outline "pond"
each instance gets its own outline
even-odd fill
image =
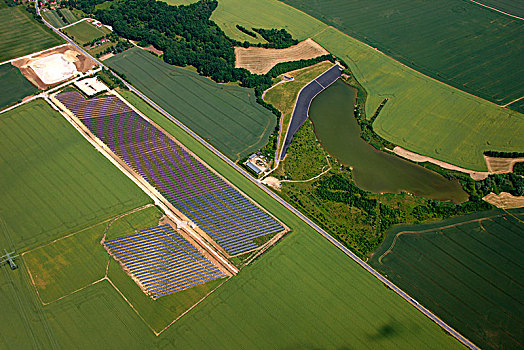
[[[360,188],[376,193],[398,193],[405,191],[422,197],[445,201],[449,200],[457,203],[466,201],[468,197],[457,180],[448,180],[439,174],[423,167],[388,153],[376,149],[360,137],[360,128],[353,114],[357,90],[340,80],[339,80],[321,93],[312,101],[309,114],[314,126],[316,136],[329,154],[336,158],[342,163],[353,168],[353,177],[356,183]]]

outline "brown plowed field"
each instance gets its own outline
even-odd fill
[[[235,68],[244,68],[255,74],[265,74],[275,65],[282,62],[295,61],[303,59],[309,59],[328,54],[330,53],[311,39],[309,38],[297,44],[285,49],[270,49],[258,47],[242,48],[244,47],[235,47],[235,55],[236,57]]]

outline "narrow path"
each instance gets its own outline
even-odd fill
[[[520,97],[504,105],[501,106],[503,107],[507,107],[512,104],[516,102],[522,100],[520,99],[524,99],[524,96]]]
[[[330,165],[328,157],[326,157],[326,160],[328,164],[325,166],[323,168],[321,173],[309,179],[305,180],[280,180],[281,183],[285,182],[292,183],[298,183],[309,182],[313,180],[318,178],[328,172],[332,169],[331,165]],[[328,168],[329,169],[324,170],[327,166]]]
[[[347,255],[368,272],[408,302],[458,340],[468,347],[472,349],[478,350],[478,347],[431,312],[413,299],[405,292],[399,288],[375,270],[337,240],[291,205],[265,186],[239,166],[186,126],[167,112],[125,80],[122,80],[126,86],[162,114],[199,142],[223,161],[236,170],[266,193],[309,225],[330,242]],[[45,24],[69,42],[73,44],[102,67],[108,68],[102,63],[93,57],[70,39],[44,20]],[[38,1],[34,3],[39,15]]]
[[[493,7],[489,6],[477,1],[473,0],[468,0],[470,1],[481,6],[495,11],[503,14],[517,19],[524,20],[524,18],[505,12]],[[519,0],[515,0],[517,1]]]

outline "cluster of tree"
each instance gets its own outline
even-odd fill
[[[97,77],[103,82],[111,89],[113,89],[117,87],[127,90],[127,86],[117,77],[109,70],[105,68],[102,69],[102,70],[97,73]]]
[[[298,44],[298,40],[294,39],[291,34],[284,29],[271,29],[255,28],[251,28],[256,32],[262,36],[268,43],[257,44],[257,46],[269,48],[274,48],[279,49],[286,48]]]
[[[43,23],[42,19],[37,13],[35,7],[30,4],[26,6],[26,11],[30,13],[37,22]]]
[[[520,175],[524,176],[524,162],[518,162],[514,164],[513,171],[514,174]]]
[[[315,190],[318,196],[323,199],[347,204],[360,209],[368,214],[373,212],[377,206],[377,199],[368,198],[368,192],[362,190],[355,185],[350,179],[338,174],[334,174],[329,177],[318,182],[318,186]]]
[[[364,112],[365,111],[365,107],[364,103],[357,103],[354,109],[354,115],[361,129],[361,138],[378,149],[382,149],[387,148],[391,149],[395,147],[395,145],[375,133],[372,125],[374,120],[373,118],[367,119]]]
[[[127,40],[118,40],[116,44],[117,45],[111,45],[101,52],[97,53],[96,56],[98,58],[106,54],[110,53],[117,54],[122,52],[132,47],[134,45]]]
[[[485,150],[484,155],[491,157],[506,158],[517,158],[524,157],[524,152],[508,152],[490,151],[486,151]]]
[[[9,7],[13,7],[19,4],[19,2],[15,0],[4,0],[4,1],[7,5]]]
[[[520,176],[513,173],[508,173],[506,174],[497,174],[489,175],[486,179],[479,181],[475,182],[475,186],[476,192],[481,199],[483,197],[491,192],[498,194],[501,192],[508,192],[516,196],[524,196],[524,178]]]
[[[237,24],[236,27],[237,29],[246,34],[254,38],[257,38],[257,34],[255,32],[251,31],[248,29],[242,26]]]

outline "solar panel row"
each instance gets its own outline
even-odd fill
[[[136,234],[120,238],[108,240],[104,243],[114,257],[119,260],[122,264],[152,297],[156,298],[198,285],[225,276],[219,269],[183,237],[170,226],[166,224],[140,231]]]
[[[124,111],[128,106],[114,96],[105,96],[87,100],[76,92],[65,92],[56,96],[64,105],[79,117],[89,130],[100,139],[131,168],[143,177],[165,197],[170,203],[202,229],[230,255],[238,255],[259,247],[254,239],[270,234],[281,232],[284,228],[278,222],[218,176],[174,141],[134,111]],[[91,108],[99,108],[95,113],[89,114]]]

